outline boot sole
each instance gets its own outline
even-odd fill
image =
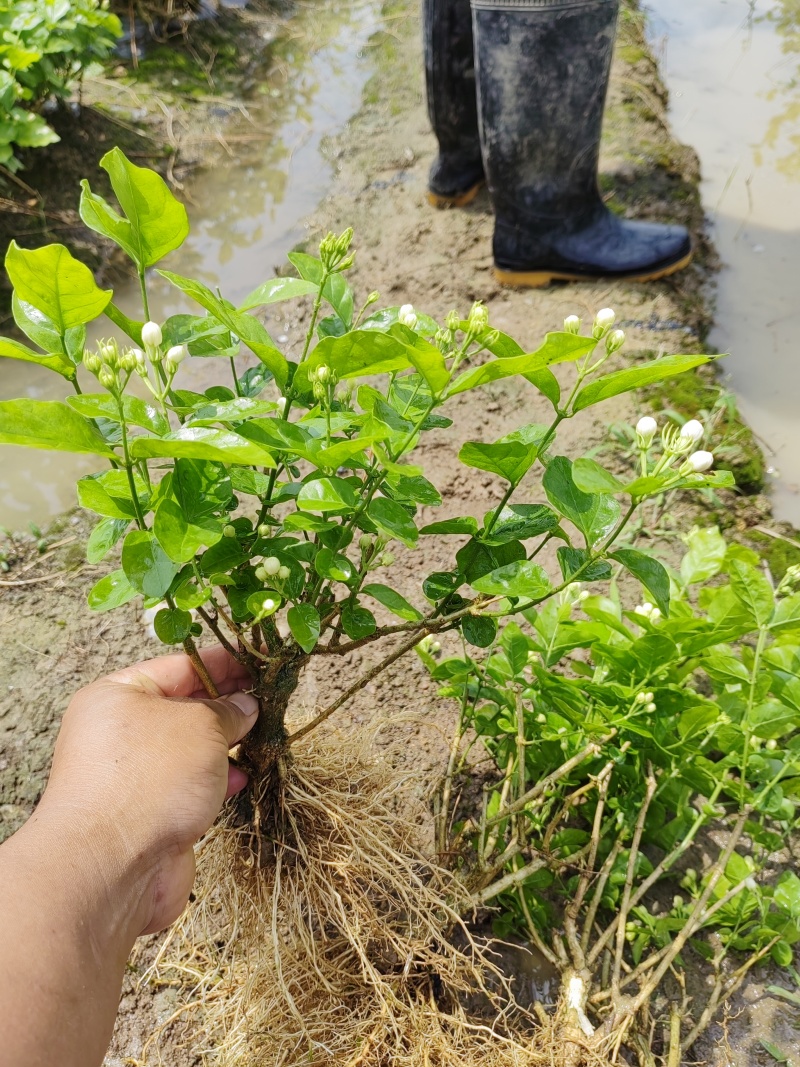
[[[485,183],[485,180],[481,180],[473,186],[462,193],[456,194],[452,196],[443,196],[428,189],[427,198],[429,203],[438,209],[457,208],[465,206],[474,200]]]
[[[548,271],[510,271],[495,267],[494,273],[497,280],[502,284],[515,287],[542,288],[549,286],[552,281],[579,282],[606,280],[617,280],[635,282],[645,282],[663,279],[685,268],[691,260],[694,253],[690,252],[678,261],[654,271],[639,273],[604,275],[586,275],[575,273]]]

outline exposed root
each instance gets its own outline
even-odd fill
[[[452,875],[432,864],[419,848],[424,811],[410,811],[402,779],[386,762],[365,756],[349,739],[327,737],[319,744],[309,737],[277,783],[269,819],[263,819],[258,836],[229,822],[216,828],[200,846],[198,898],[163,948],[156,965],[161,975],[186,983],[187,1013],[193,1049],[205,1049],[206,1062],[221,1065],[340,1064],[344,1067],[425,1067],[532,1063],[528,1040],[512,1037],[512,1022],[522,1020],[491,957],[474,942],[460,918],[470,910],[469,896]],[[479,1016],[470,1018],[461,1004],[467,999],[480,1005]],[[455,948],[449,936],[457,927],[463,948]]]

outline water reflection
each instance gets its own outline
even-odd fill
[[[324,153],[324,139],[339,131],[360,105],[362,88],[370,70],[361,53],[379,23],[380,0],[316,0],[298,5],[297,12],[270,48],[268,65],[257,73],[255,87],[241,108],[230,108],[220,134],[218,151],[186,190],[192,232],[184,245],[162,264],[173,272],[196,277],[234,301],[241,301],[261,280],[267,280],[304,233],[303,219],[313,211],[330,187],[334,168]],[[21,529],[30,521],[40,523],[75,504],[74,479],[97,468],[97,460],[60,453],[36,452],[0,445],[0,524]],[[43,399],[60,399],[65,395],[62,380],[50,372],[5,359],[0,367],[0,398],[26,396]],[[160,320],[179,312],[198,311],[182,294],[152,272],[149,281],[151,314]],[[206,360],[195,360],[182,373],[184,386],[202,388],[210,384],[214,370]],[[118,288],[114,300],[131,316],[139,317],[138,287],[130,285]],[[102,319],[97,333],[111,333],[110,324]]]
[[[739,397],[741,409],[765,444],[769,460],[775,469],[774,497],[777,515],[800,525],[800,423],[795,414],[800,382],[795,340],[798,323],[796,280],[800,263],[800,195],[800,82],[797,57],[800,53],[800,0],[664,0],[650,0],[653,33],[661,47],[671,99],[671,117],[677,136],[695,147],[701,157],[704,199],[713,227],[713,236],[724,265],[718,284],[717,323],[710,340],[717,349],[731,353],[724,366]]]

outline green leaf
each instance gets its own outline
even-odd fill
[[[268,414],[276,410],[277,406],[274,402],[244,397],[237,397],[232,400],[215,402],[211,400],[207,405],[197,408],[187,420],[187,425],[211,425],[218,423],[239,422],[259,416]]]
[[[458,587],[460,583],[460,577],[457,573],[447,572],[433,572],[425,578],[422,584],[423,593],[428,600],[436,602],[452,594]]]
[[[87,542],[86,553],[87,561],[91,564],[99,563],[104,559],[126,531],[129,525],[128,519],[104,518],[94,527]]]
[[[102,516],[130,521],[136,517],[136,510],[131,497],[130,487],[126,473],[121,470],[113,470],[81,478],[77,483],[77,494],[79,505]],[[137,483],[137,488],[141,495],[145,487],[140,478]]]
[[[51,319],[33,305],[22,300],[12,290],[12,312],[16,325],[32,342],[48,353],[55,354],[68,355],[66,337]],[[85,337],[85,326],[72,327],[68,333]],[[78,359],[72,359],[73,364]]]
[[[111,610],[127,603],[137,595],[137,591],[130,583],[122,570],[117,570],[101,578],[93,587],[88,594],[88,604],[91,610],[101,612]]]
[[[590,494],[619,492],[624,490],[623,483],[594,460],[587,458],[580,458],[574,461],[572,468],[572,474],[575,485],[584,492]]]
[[[375,618],[368,609],[354,605],[349,601],[342,607],[341,618],[342,627],[346,635],[353,640],[358,640],[375,632],[377,625]]]
[[[577,412],[605,400],[644,386],[656,383],[688,371],[712,361],[718,357],[703,355],[671,355],[634,367],[609,373],[589,383],[578,393],[572,409]]]
[[[495,639],[498,627],[496,620],[486,616],[465,615],[461,623],[461,630],[465,640],[470,645],[481,648],[489,647]]]
[[[348,330],[352,324],[354,304],[352,291],[341,273],[337,273],[328,277],[323,290],[323,295],[333,308]],[[297,269],[303,280],[314,282],[318,288],[322,282],[324,270],[320,260],[305,253],[297,252],[290,252],[287,257]]]
[[[611,558],[621,563],[634,577],[638,579],[652,596],[655,603],[665,617],[669,616],[670,598],[670,582],[668,573],[661,563],[655,559],[639,551],[631,549],[620,549],[611,554]]]
[[[238,309],[242,312],[281,301],[309,295],[318,292],[319,287],[317,283],[300,278],[288,277],[278,277],[264,283],[251,292]]]
[[[313,650],[319,638],[321,622],[319,614],[311,604],[299,604],[291,606],[287,613],[287,621],[294,639],[304,652],[309,653]]]
[[[146,596],[161,599],[168,590],[179,568],[166,554],[151,531],[133,530],[126,536],[122,550],[122,568],[131,585]]]
[[[727,553],[727,545],[718,528],[714,526],[706,529],[698,528],[693,530],[687,535],[688,551],[681,561],[680,569],[683,582],[688,585],[704,582],[721,572]]]
[[[372,446],[375,442],[384,440],[389,434],[388,428],[384,431],[371,436],[358,437],[351,440],[343,440],[334,442],[330,447],[323,447],[318,451],[313,453],[314,459],[318,466],[333,469],[348,465],[348,461],[363,453]]]
[[[800,594],[794,594],[778,602],[773,616],[769,625],[772,632],[779,632],[783,630],[790,630],[800,628]]]
[[[478,533],[478,521],[472,517],[466,516],[441,521],[430,524],[420,529],[420,534],[427,535],[464,535],[473,536]]]
[[[145,323],[127,317],[111,300],[106,307],[104,312],[107,318],[133,341],[140,348],[143,344],[141,334],[142,327]]]
[[[774,595],[770,583],[762,573],[750,564],[738,559],[733,559],[728,568],[732,590],[737,598],[752,615],[758,626],[766,626],[771,620],[774,608]]]
[[[506,358],[500,358],[464,372],[454,381],[448,391],[448,396],[482,386],[498,380],[516,375],[527,377],[552,364],[579,359],[593,351],[597,343],[594,339],[563,333],[548,333],[541,348],[532,353]]]
[[[156,510],[153,526],[153,531],[159,543],[169,558],[176,563],[187,563],[193,560],[200,546],[210,547],[218,542],[222,536],[222,523],[209,515],[190,522],[178,502],[170,497],[165,497]]]
[[[427,382],[433,397],[438,397],[447,385],[450,379],[450,373],[445,363],[442,353],[433,345],[401,323],[390,328],[390,335],[395,337],[403,343],[409,361]]]
[[[782,873],[776,886],[773,899],[776,905],[789,913],[794,919],[800,919],[800,879],[791,869]]]
[[[267,493],[269,485],[269,477],[258,472],[246,468],[232,467],[230,473],[232,488],[238,493],[262,497]]]
[[[481,533],[478,538],[488,545],[498,545],[517,540],[525,540],[555,530],[559,523],[559,516],[545,505],[505,505],[501,511],[489,534]],[[494,510],[484,515],[484,530],[486,530],[494,515]]]
[[[566,546],[560,546],[557,551],[557,557],[564,580],[571,580],[577,575],[580,581],[591,582],[610,579],[612,572],[610,565],[604,560],[597,560],[589,564],[584,571],[580,569],[589,562],[590,554],[586,549],[579,549]]]
[[[619,519],[621,511],[619,503],[611,496],[585,493],[576,486],[572,476],[572,463],[565,457],[554,457],[547,466],[542,483],[548,498],[555,508],[572,522],[584,536],[588,547],[592,548],[611,533]]]
[[[64,404],[52,401],[21,399],[17,400],[0,401],[0,442],[19,445],[34,448],[93,454],[113,458],[114,453],[94,424]]]
[[[289,365],[286,359],[274,345],[266,330],[256,318],[232,308],[228,302],[218,297],[206,286],[199,282],[165,270],[157,272],[203,307],[234,334],[244,342],[273,375],[280,388],[285,387],[288,377]]]
[[[478,592],[490,595],[516,596],[537,599],[546,596],[552,587],[546,572],[539,564],[528,560],[520,560],[498,568],[471,582],[474,589]]]
[[[381,532],[390,537],[398,539],[410,547],[414,547],[417,542],[419,533],[413,520],[407,511],[398,503],[388,498],[380,497],[372,500],[367,508],[367,516]]]
[[[170,426],[164,414],[152,404],[137,397],[126,394],[122,396],[124,418],[127,424],[139,426],[160,436],[169,432]],[[105,394],[84,394],[67,397],[67,404],[86,418],[105,418],[117,423],[121,422],[117,401],[109,395]]]
[[[309,391],[310,386],[309,374],[321,365],[327,365],[342,379],[387,373],[408,369],[411,365],[405,345],[391,335],[365,330],[355,330],[340,337],[328,337],[320,341],[307,360],[298,368],[293,381],[294,387],[301,392]]]
[[[362,593],[375,599],[395,615],[407,621],[417,621],[423,618],[422,613],[414,607],[399,593],[387,586],[379,583],[373,583],[363,586]]]
[[[203,427],[185,427],[162,437],[136,437],[131,443],[130,451],[134,458],[182,457],[190,459],[211,460],[229,464],[254,465],[266,467],[275,467],[275,462],[270,454],[259,445],[233,432]]]
[[[351,580],[354,574],[354,568],[347,556],[335,552],[329,548],[322,548],[317,553],[314,559],[315,570],[320,576],[342,582],[347,582]]]
[[[37,364],[60,374],[70,380],[74,379],[76,373],[74,364],[61,353],[46,355],[30,349],[20,343],[8,338],[0,337],[0,357],[4,357]]]
[[[48,317],[61,335],[71,328],[91,321],[101,314],[111,298],[112,290],[101,290],[96,284],[90,270],[71,255],[67,248],[59,244],[51,244],[34,250],[22,249],[12,239],[5,257],[6,270],[19,300],[31,305]]]
[[[156,613],[153,624],[156,635],[164,644],[179,644],[190,634],[192,625],[192,614],[187,610],[163,608]]]
[[[489,444],[477,442],[466,442],[461,448],[458,455],[459,460],[467,466],[497,474],[515,486],[519,483],[535,460],[538,453],[538,446],[514,441],[508,441]]]
[[[297,507],[304,511],[345,513],[354,510],[357,505],[357,498],[351,485],[342,479],[334,477],[321,477],[304,483],[297,497]]]
[[[246,601],[246,610],[258,619],[268,617],[276,612],[281,606],[281,598],[279,594],[270,590],[260,590],[247,596]]]
[[[121,149],[115,147],[100,160],[100,166],[108,173],[113,190],[125,217],[120,216],[104,199],[91,192],[88,180],[81,181],[82,192],[79,209],[82,220],[91,229],[109,238],[120,246],[142,270],[151,266],[182,244],[189,232],[188,218],[185,207],[173,196],[163,179],[154,170],[136,166],[127,159]]]

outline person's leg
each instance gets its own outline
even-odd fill
[[[472,0],[480,124],[485,170],[496,217],[494,253],[498,279],[509,284],[540,286],[554,279],[576,280],[588,277],[623,277],[645,281],[671,274],[688,263],[692,251],[688,234],[683,227],[633,222],[618,218],[604,206],[596,181],[602,121],[617,19],[618,0]]]
[[[423,0],[424,47],[428,110],[432,127],[439,143],[439,153],[432,166],[429,179],[429,200],[436,206],[463,206],[474,198],[484,180],[479,138],[475,81],[472,21],[469,0]]]

